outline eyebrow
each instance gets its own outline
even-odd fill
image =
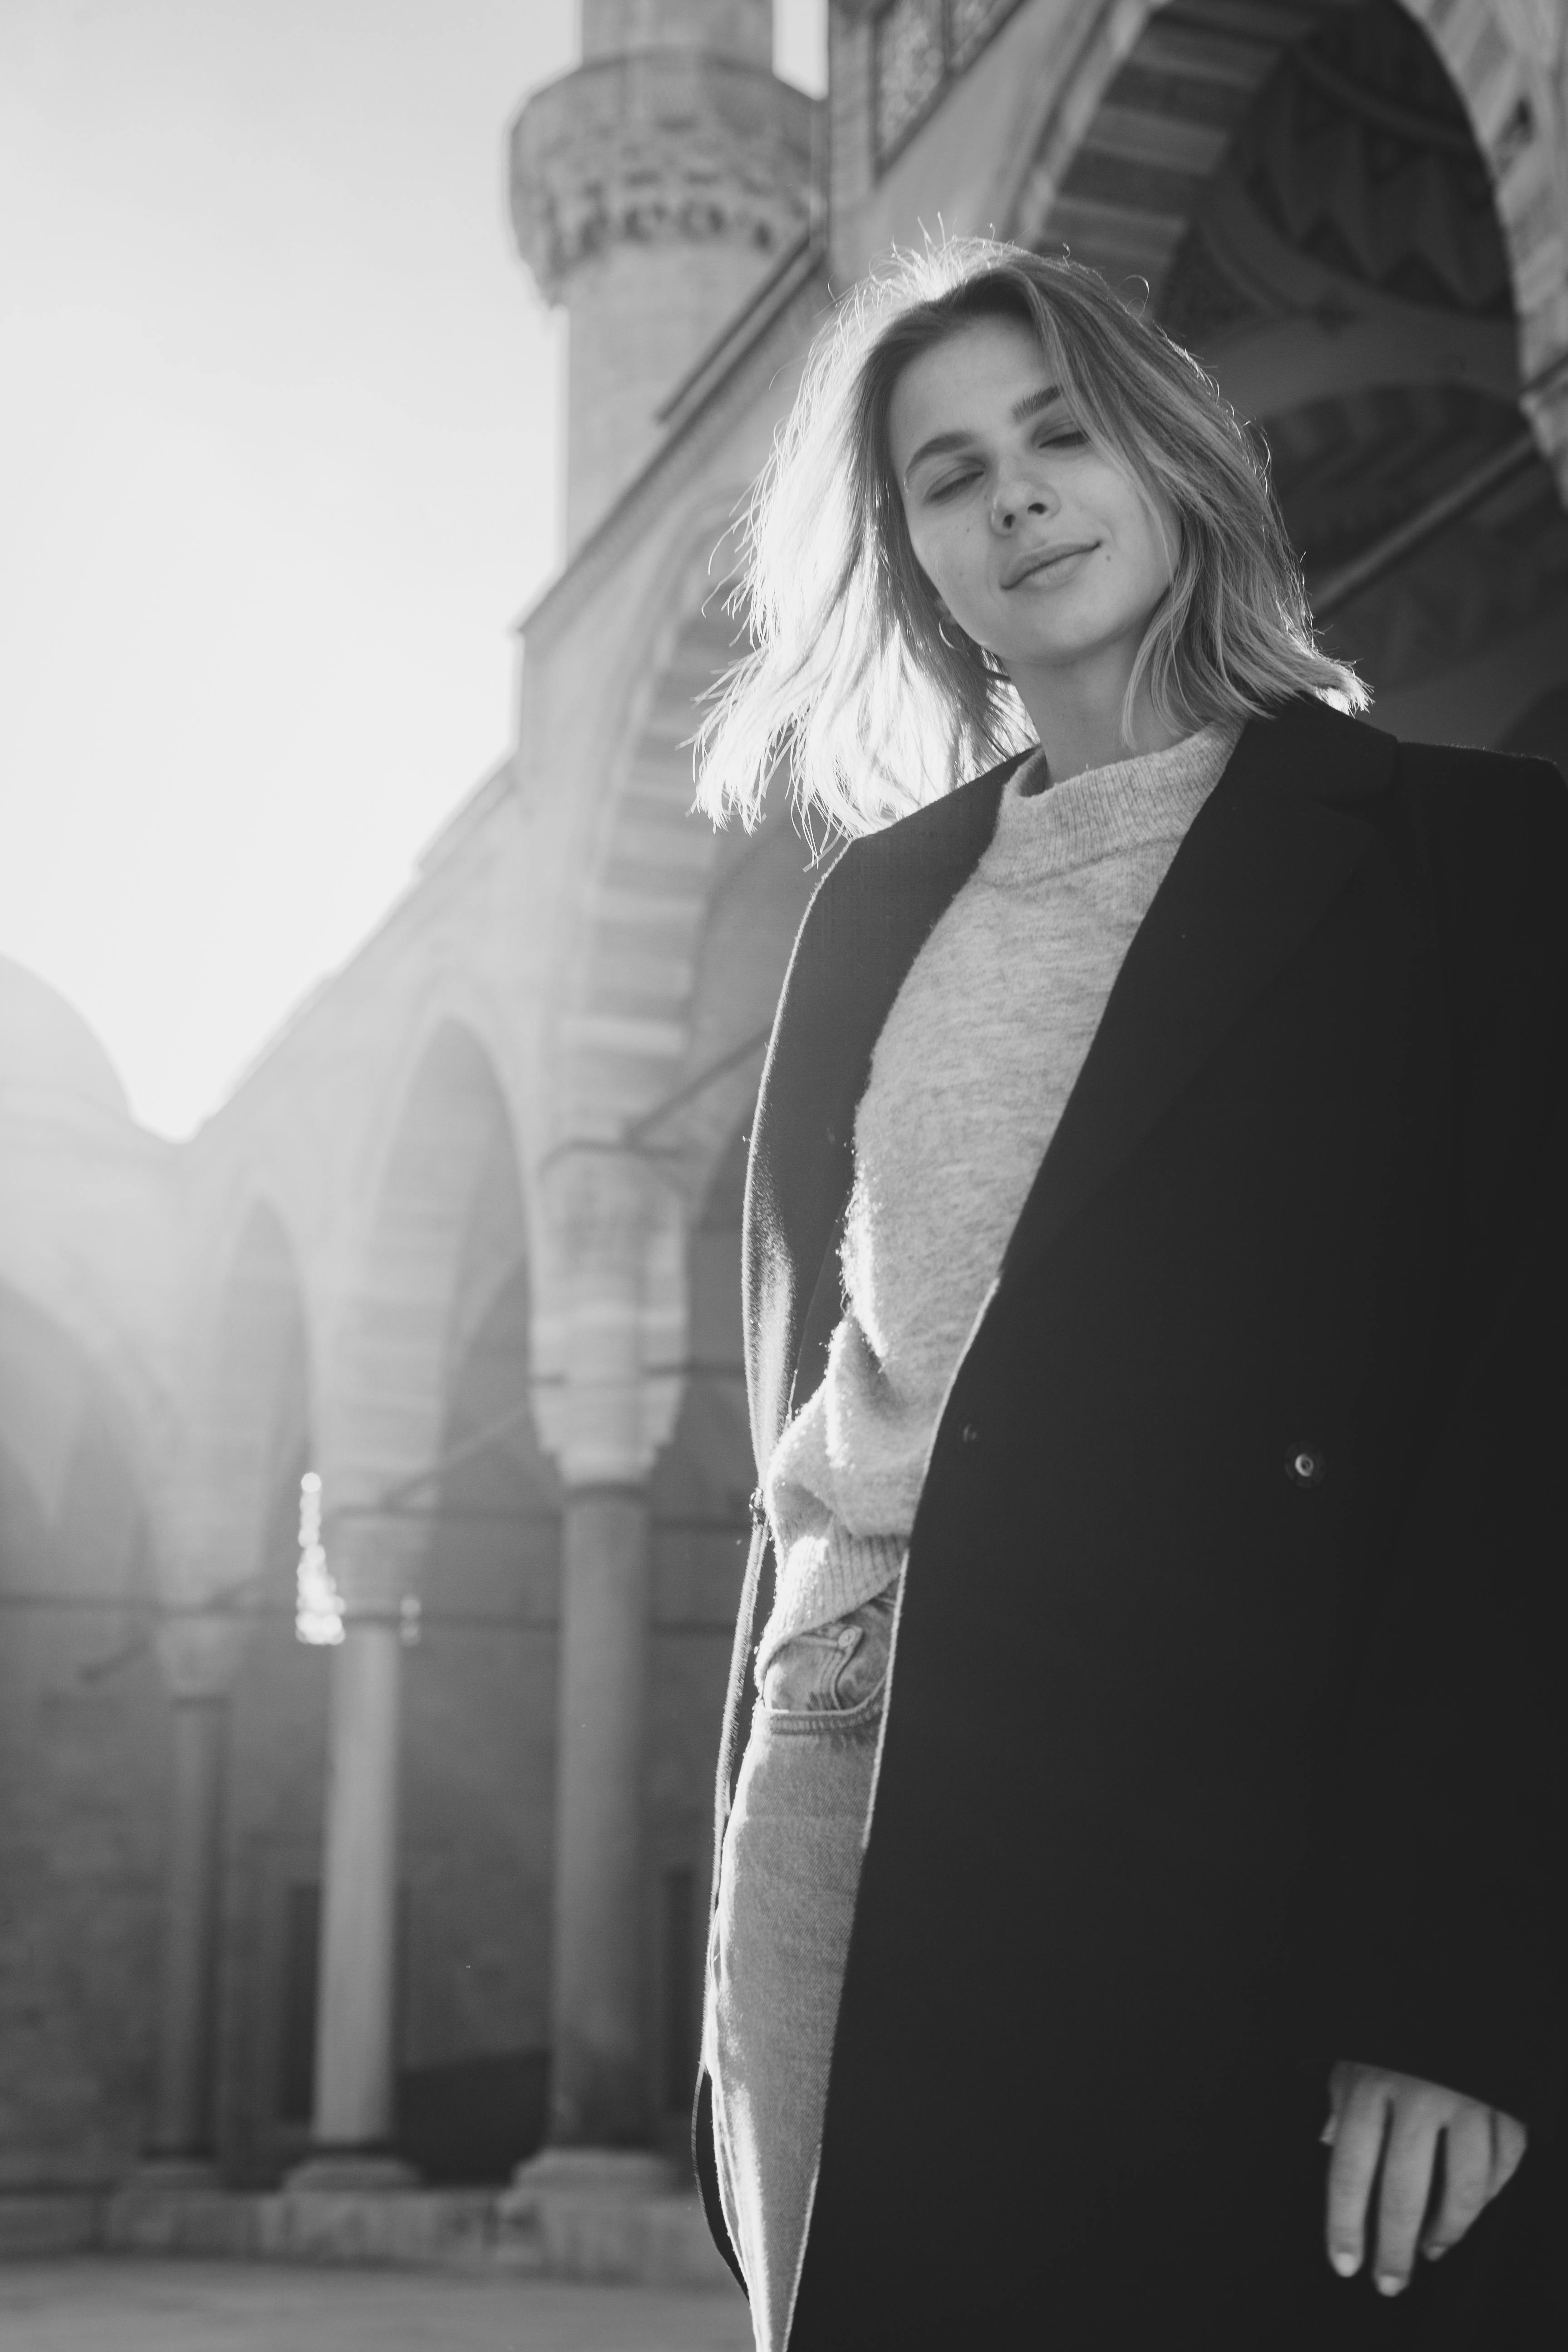
[[[961,429],[933,436],[918,448],[904,469],[902,479],[907,483],[918,466],[926,459],[969,446],[975,437],[973,431]],[[1026,395],[1014,404],[1010,416],[1015,424],[1023,424],[1062,398],[1058,386],[1048,385]]]

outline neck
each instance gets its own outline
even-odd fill
[[[1018,672],[1014,680],[1040,740],[1051,782],[1064,781],[1087,770],[1168,748],[1181,740],[1184,730],[1160,720],[1152,705],[1145,682],[1141,682],[1133,702],[1131,741],[1122,734],[1121,717],[1131,664],[1121,658],[1097,665],[1077,665],[1072,671]]]

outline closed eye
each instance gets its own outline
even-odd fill
[[[1089,436],[1082,429],[1067,424],[1045,424],[1032,436],[1035,447],[1069,450],[1087,446]],[[972,465],[942,478],[926,489],[925,498],[930,502],[946,502],[980,478],[980,468]]]

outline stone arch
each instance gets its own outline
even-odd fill
[[[77,1331],[33,1296],[0,1280],[0,1514],[10,1532],[0,1541],[0,1576],[32,1589],[45,1571],[28,1565],[36,1550],[66,1579],[114,1611],[149,1597],[152,1563],[147,1492],[121,1400],[110,1373]]]
[[[1011,177],[1000,188],[999,219],[1004,234],[1042,249],[1066,244],[1074,255],[1117,281],[1131,273],[1148,278],[1154,300],[1194,207],[1253,96],[1300,29],[1301,11],[1259,4],[1247,13],[1257,29],[1219,31],[1180,0],[1100,0],[1084,15],[1074,54],[1042,101]],[[1326,15],[1335,0],[1316,0]]]
[[[1320,28],[1344,16],[1357,0],[1310,0],[1286,7],[1260,0],[1224,29],[1184,0],[1105,0],[1085,16],[1073,60],[1044,98],[1017,170],[1000,190],[997,215],[1007,234],[1046,249],[1061,242],[1115,279],[1134,273],[1147,278],[1158,310],[1166,278],[1200,202],[1248,107],[1314,17]],[[1426,35],[1465,105],[1489,173],[1510,270],[1517,321],[1519,381],[1531,384],[1568,353],[1568,133],[1564,121],[1564,59],[1552,55],[1548,15],[1502,0],[1398,0]],[[1542,449],[1568,485],[1568,369],[1525,402]]]
[[[556,1038],[555,1142],[541,1169],[540,1201],[554,1207],[552,1232],[541,1242],[536,1340],[549,1435],[564,1461],[573,1443],[553,1402],[567,1389],[576,1211],[609,1177],[588,1163],[617,1159],[617,1207],[605,1199],[604,1217],[613,1223],[633,1213],[645,1230],[636,1315],[643,1371],[640,1411],[650,1456],[668,1442],[680,1412],[689,1348],[689,1259],[704,1198],[718,1160],[753,1098],[779,990],[809,887],[808,856],[780,794],[757,830],[715,830],[693,811],[692,738],[700,716],[700,699],[734,656],[738,626],[724,606],[734,548],[725,534],[734,506],[712,507],[686,541],[686,560],[642,650],[643,679],[626,712],[623,751],[610,771],[587,877],[574,893],[583,909],[574,947],[572,979]]]
[[[766,1043],[792,947],[816,878],[805,845],[784,806],[777,805],[751,835],[734,828],[722,835],[693,945],[686,1069],[672,1089],[637,1124],[640,1147],[656,1154],[679,1185],[694,1234],[699,1231],[721,1168],[749,1128]]]
[[[400,2068],[422,2113],[433,2098],[449,2127],[457,2101],[471,2125],[479,2104],[509,2131],[508,2106],[536,2096],[543,2017],[558,1552],[553,1475],[534,1438],[524,1203],[511,1118],[494,1057],[468,1022],[433,1011],[394,1101],[323,1370],[318,1418],[327,1560],[342,1601],[343,1640],[332,1650],[325,1836],[321,1877],[311,2126],[318,2143],[374,2145],[387,2137]],[[401,1637],[417,1631],[417,1662],[404,1678]],[[421,2125],[405,2118],[416,2158]],[[416,1628],[407,1603],[426,1604]]]
[[[265,1565],[263,1553],[278,1508],[279,1483],[303,1457],[310,1428],[311,1351],[305,1288],[295,1246],[277,1210],[265,1199],[252,1195],[236,1220],[210,1308],[191,1351],[182,1444],[169,1496],[166,1580],[173,1597],[187,1601],[229,1592],[242,1597]]]
[[[279,1215],[265,1196],[240,1194],[199,1294],[207,1303],[187,1346],[177,1442],[160,1481],[161,1591],[156,1648],[172,1706],[164,1817],[165,1874],[151,2147],[181,2158],[211,2151],[219,2082],[226,2099],[240,2087],[235,2071],[217,2063],[224,1986],[239,1989],[241,2013],[253,1957],[246,1933],[225,1937],[225,1891],[234,1853],[226,1817],[234,1696],[244,1724],[279,1653],[292,1664],[293,1542],[310,1418],[310,1359],[304,1288],[294,1246]],[[251,1742],[238,1743],[247,1810],[266,1770]],[[283,1741],[292,1764],[299,1744]]]
[[[455,1271],[437,1454],[442,1475],[407,1496],[401,1507],[423,1540],[419,1643],[404,1689],[399,1879],[403,1887],[399,2053],[413,2157],[448,2161],[452,2145],[502,2171],[532,2151],[544,2120],[557,1735],[563,1490],[532,1409],[533,1299],[510,1152],[497,1150],[478,1170]]]
[[[487,1201],[521,1257],[524,1248],[522,1199],[511,1120],[494,1063],[471,1025],[446,1016],[431,1026],[403,1090],[370,1192],[370,1213],[358,1239],[321,1397],[320,1429],[329,1475],[327,1512],[374,1509],[387,1494],[428,1472],[437,1457],[455,1331],[463,1318],[464,1254],[476,1205]]]
[[[28,1212],[34,1204],[5,1202],[0,1218],[0,1283],[34,1307],[67,1336],[102,1380],[105,1408],[144,1488],[153,1486],[158,1460],[174,1440],[173,1400],[132,1325],[113,1274],[86,1262],[67,1231],[42,1231]]]
[[[733,656],[735,624],[724,609],[731,555],[726,541],[734,509],[713,502],[706,509],[669,565],[626,667],[636,680],[621,717],[570,950],[557,1115],[563,1134],[605,1141],[681,1082],[689,1051],[694,956],[721,845],[706,821],[694,815],[691,738],[700,720],[700,699]]]
[[[725,604],[734,577],[736,500],[710,501],[667,576],[678,583],[649,614],[629,666],[640,675],[622,717],[619,754],[612,762],[571,956],[572,982],[560,1034],[555,1121],[560,1134],[601,1143],[621,1142],[658,1162],[693,1220],[717,1161],[754,1095],[767,1031],[810,886],[809,854],[778,793],[756,830],[716,829],[693,811],[693,737],[701,715],[701,698],[736,656],[740,627]]]
[[[1423,26],[1466,105],[1489,173],[1510,262],[1522,384],[1534,385],[1555,370],[1549,383],[1525,394],[1523,405],[1566,500],[1568,490],[1568,37],[1557,11],[1526,5],[1524,0],[1401,0]]]
[[[443,946],[430,962],[410,968],[396,998],[390,1002],[387,1027],[395,1043],[358,1098],[355,1121],[334,1157],[337,1163],[336,1210],[348,1206],[360,1244],[369,1232],[364,1203],[380,1200],[389,1169],[405,1129],[410,1103],[438,1043],[449,1032],[458,1032],[487,1064],[510,1133],[521,1147],[521,1123],[516,1077],[516,1022],[473,967]],[[328,1287],[340,1290],[345,1261],[342,1244],[334,1237],[329,1252],[336,1260],[339,1280]]]

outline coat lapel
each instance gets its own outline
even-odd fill
[[[1246,729],[1222,779],[1192,826],[1129,950],[1091,1047],[1010,1240],[1000,1274],[1004,1286],[1033,1263],[1136,1149],[1321,919],[1377,837],[1352,807],[1392,780],[1394,740],[1305,697]],[[841,1311],[835,1241],[853,1178],[853,1123],[880,1029],[917,953],[989,844],[1010,761],[879,835],[851,844],[817,890],[792,956],[763,1073],[749,1168],[744,1234],[744,1287],[753,1447],[763,1470],[793,1404],[820,1379],[827,1340]]]
[[[1091,1045],[1005,1254],[999,1281],[1004,1287],[1032,1264],[1142,1142],[1246,1011],[1300,947],[1377,838],[1375,829],[1332,806],[1380,791],[1393,776],[1394,740],[1305,698],[1271,719],[1248,723],[1224,775],[1191,827],[1124,960]]]
[[[764,1470],[795,1395],[808,1394],[820,1375],[827,1340],[840,1313],[835,1241],[852,1184],[854,1118],[882,1025],[915,956],[991,841],[1001,791],[1014,759],[878,835],[852,843],[827,875],[811,903],[786,974],[762,1080],[749,1164],[744,1219],[743,1275],[752,1439],[759,1469]]]

